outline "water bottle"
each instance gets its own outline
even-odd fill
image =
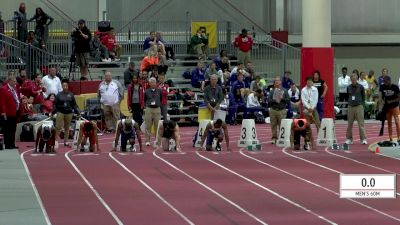
[[[4,148],[4,135],[2,134],[0,134],[0,150],[3,150]]]

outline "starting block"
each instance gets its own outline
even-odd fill
[[[205,147],[206,143],[206,140],[203,145],[204,146],[200,146],[201,140],[207,126],[211,120],[203,119],[199,124],[199,126],[196,138],[195,147]]]
[[[259,140],[257,138],[257,134],[256,130],[255,123],[254,119],[245,119],[242,121],[242,125],[240,139],[238,142],[238,147],[246,147],[250,145],[257,145],[259,144]]]
[[[321,126],[318,133],[317,144],[317,146],[333,146],[333,144],[337,144],[336,134],[335,131],[334,122],[332,118],[323,118],[321,124]]]
[[[279,136],[277,141],[276,144],[277,147],[282,147],[280,148],[286,147],[290,147],[291,145],[290,139],[292,130],[291,131],[292,127],[293,120],[291,119],[283,119],[281,120]]]
[[[72,148],[76,150],[77,151],[81,150],[80,149],[80,146],[76,146],[77,143],[79,138],[80,128],[81,124],[85,122],[85,120],[76,120],[75,125],[74,132],[74,136],[72,146]],[[87,142],[84,147],[86,152],[87,150],[88,152],[89,147],[89,143]]]
[[[254,151],[255,150],[260,151],[262,147],[261,144],[257,144],[255,145],[248,145],[247,148],[248,151]]]

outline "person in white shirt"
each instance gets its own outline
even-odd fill
[[[112,73],[106,70],[105,75],[105,80],[99,84],[98,97],[100,101],[103,106],[103,111],[105,119],[106,127],[108,133],[116,131],[115,130],[117,122],[120,118],[120,103],[123,99],[124,95],[124,89],[120,82],[112,79]]]
[[[57,71],[55,67],[51,67],[49,70],[49,74],[43,77],[42,79],[43,87],[45,88],[44,97],[45,98],[51,94],[55,94],[56,95],[64,89],[62,89],[61,80],[56,76],[57,72]]]
[[[365,91],[366,96],[368,96],[369,86],[368,81],[366,79],[366,73],[364,72],[360,72],[360,75],[358,80],[357,83],[363,86]]]
[[[314,122],[317,128],[318,131],[320,127],[320,122],[318,114],[316,107],[317,107],[318,99],[318,90],[317,88],[313,86],[313,78],[308,76],[307,81],[307,85],[301,91],[301,99],[303,106],[303,110],[306,118],[310,123]]]
[[[297,87],[295,83],[293,83],[288,91],[288,92],[290,99],[291,106],[292,112],[294,112],[299,113],[300,107],[300,91]]]
[[[246,93],[247,97],[246,106],[244,118],[247,118],[247,114],[250,112],[254,114],[254,113],[259,112],[263,113],[265,109],[261,106],[259,99],[260,99],[263,97],[263,93],[261,89],[259,89],[254,92],[249,91],[249,89],[246,89],[247,95]]]
[[[339,101],[342,102],[347,102],[348,100],[347,86],[350,85],[350,78],[347,74],[347,69],[348,68],[344,67],[342,69],[342,74],[340,74],[338,79],[339,95]]]

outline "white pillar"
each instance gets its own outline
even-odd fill
[[[331,0],[302,0],[302,23],[303,43],[303,47],[331,47]]]
[[[275,1],[276,5],[276,15],[275,20],[276,18],[276,23],[275,30],[284,30],[284,19],[285,13],[284,6],[285,8],[284,1],[286,0],[277,0]]]
[[[107,19],[107,0],[98,0],[98,21],[108,20]]]

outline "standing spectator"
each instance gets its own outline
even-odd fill
[[[381,88],[384,83],[384,77],[387,76],[388,76],[388,70],[387,68],[383,68],[381,74],[378,78],[378,79],[377,83],[378,81],[379,90],[381,90]]]
[[[17,21],[16,22],[17,30],[17,39],[20,41],[25,43],[27,39],[27,31],[28,33],[27,22],[28,22],[26,14],[26,7],[25,3],[20,3],[18,11],[15,11],[13,20]]]
[[[290,100],[291,108],[293,112],[299,113],[300,109],[300,92],[295,83],[293,83],[288,91],[288,96],[289,94]]]
[[[239,50],[238,54],[239,60],[239,62],[244,63],[244,65],[247,65],[247,62],[250,61],[250,55],[253,42],[253,41],[249,34],[248,36],[248,32],[246,29],[242,29],[242,30],[241,34],[236,37],[234,41],[234,46],[238,48]]]
[[[139,83],[139,80],[138,75],[133,75],[131,83],[128,87],[128,97],[127,102],[128,108],[131,112],[132,113],[132,117],[135,121],[141,125],[143,121],[142,116],[143,116],[144,100],[144,90],[143,86]]]
[[[270,110],[269,114],[270,116],[272,135],[272,143],[275,145],[278,137],[278,132],[281,122],[281,120],[286,118],[287,114],[287,110],[286,108],[290,100],[286,89],[281,88],[281,81],[278,77],[274,81],[274,85],[270,92],[268,96],[268,99]]]
[[[301,91],[301,99],[303,106],[303,111],[307,120],[310,124],[314,122],[318,130],[320,127],[320,122],[318,113],[316,107],[317,109],[318,99],[318,90],[317,88],[313,86],[313,79],[312,77],[308,77],[306,87],[304,87]]]
[[[135,64],[132,60],[129,64],[129,68],[127,68],[124,72],[124,83],[125,87],[127,87],[131,84],[133,76],[139,77],[139,72],[136,68],[135,70]]]
[[[313,76],[313,86],[317,88],[318,90],[318,94],[319,98],[318,100],[317,109],[320,122],[323,117],[323,104],[324,98],[327,92],[328,88],[328,87],[325,82],[325,81],[320,79],[320,72],[317,70],[315,70]]]
[[[45,89],[44,97],[46,97],[50,94],[52,93],[56,95],[63,90],[60,79],[55,75],[57,75],[57,71],[55,67],[51,67],[49,71],[49,74],[44,77],[43,76],[42,83],[44,85],[42,85]]]
[[[85,22],[85,20],[81,19],[78,22],[78,27],[73,30],[71,35],[73,39],[74,45],[74,51],[76,58],[76,64],[80,67],[81,79],[82,80],[87,80],[90,48],[91,34],[90,30],[86,27]]]
[[[117,122],[120,118],[120,103],[123,99],[124,95],[124,89],[119,81],[112,79],[112,75],[110,71],[105,71],[105,80],[100,83],[98,91],[98,97],[100,101],[103,106],[103,111],[105,119],[106,127],[106,132],[109,133],[114,132],[116,127]]]
[[[366,79],[366,73],[362,71],[360,72],[360,76],[357,82],[364,87],[364,88],[365,91],[366,93],[369,88],[368,81]]]
[[[175,60],[175,54],[173,48],[171,46],[167,46],[167,42],[163,40],[161,32],[156,32],[156,39],[157,41],[162,43],[164,46],[165,50],[166,58],[169,59]]]
[[[205,76],[204,63],[201,61],[200,60],[197,64],[197,67],[192,70],[191,75],[191,83],[192,87],[196,88],[200,88],[200,90],[204,91],[205,81]]]
[[[19,95],[16,89],[16,79],[14,71],[8,71],[8,79],[0,89],[0,113],[3,126],[2,127],[2,132],[4,135],[4,141],[5,149],[15,149],[19,148],[15,145],[15,137],[17,121],[17,113],[20,106]]]
[[[347,86],[350,85],[350,78],[347,74],[347,69],[348,68],[344,67],[342,69],[342,74],[340,74],[338,78],[339,96],[339,101],[342,102],[347,102],[348,100]]]
[[[289,90],[290,89],[292,84],[294,83],[292,79],[290,78],[291,74],[291,71],[285,71],[284,76],[282,78],[282,87],[286,89],[287,90]]]
[[[386,118],[388,126],[389,138],[391,142],[393,140],[392,133],[392,117],[394,118],[397,134],[397,140],[400,145],[400,135],[399,112],[399,108],[400,94],[399,87],[391,82],[391,77],[386,75],[383,78],[383,84],[380,89],[381,95],[381,100],[384,102],[383,111],[386,112]]]
[[[26,96],[32,96],[34,99],[33,103],[34,107],[34,108],[38,113],[40,111],[40,107],[44,100],[44,96],[43,94],[46,90],[46,88],[42,86],[42,76],[39,74],[35,74],[33,77],[33,81],[30,80],[26,80],[23,84],[20,90],[21,93]]]
[[[210,85],[204,88],[204,102],[208,108],[211,111],[212,119],[214,118],[215,109],[216,110],[220,108],[220,104],[223,102],[224,98],[223,92],[221,87],[217,84],[218,80],[218,76],[216,74],[212,74],[210,80]]]
[[[206,59],[206,57],[208,50],[208,38],[206,33],[204,29],[203,28],[199,28],[196,34],[192,36],[191,40],[190,41],[190,46],[189,51],[191,54],[195,54],[197,55],[199,59]]]
[[[157,88],[157,82],[155,78],[151,78],[150,77],[149,82],[150,87],[145,92],[144,98],[145,106],[145,110],[144,115],[146,131],[145,135],[146,137],[146,146],[150,146],[150,141],[151,129],[153,126],[157,129],[161,114],[161,108],[162,94],[161,90]]]
[[[158,83],[159,81],[158,87],[161,91],[162,93],[161,110],[162,117],[164,121],[167,121],[168,107],[167,100],[168,102],[169,85],[165,83],[165,74],[162,73],[158,75]]]
[[[370,70],[366,79],[368,83],[369,95],[367,95],[367,99],[368,101],[372,101],[374,100],[374,96],[377,89],[378,83],[376,80],[375,75],[375,74],[374,70]]]
[[[352,73],[351,80],[351,84],[347,88],[347,92],[349,97],[348,102],[348,110],[347,114],[348,120],[348,125],[346,135],[346,144],[352,144],[353,140],[352,129],[354,121],[355,120],[357,121],[359,128],[360,139],[365,146],[367,143],[364,126],[364,108],[363,106],[365,102],[365,91],[362,85],[358,83],[357,75]]]
[[[68,142],[69,132],[71,121],[74,113],[80,116],[80,112],[75,100],[74,94],[69,91],[69,83],[66,79],[62,81],[62,91],[56,95],[55,104],[54,110],[52,114],[57,113],[56,120],[56,138],[58,139],[62,126],[64,129],[64,146],[71,147],[71,146]]]
[[[40,42],[44,44],[48,43],[47,42],[48,34],[48,26],[53,22],[53,18],[47,15],[42,9],[43,8],[38,7],[35,12],[36,12],[34,16],[29,20],[29,22],[34,20],[36,21],[36,25],[35,29],[36,39]]]

